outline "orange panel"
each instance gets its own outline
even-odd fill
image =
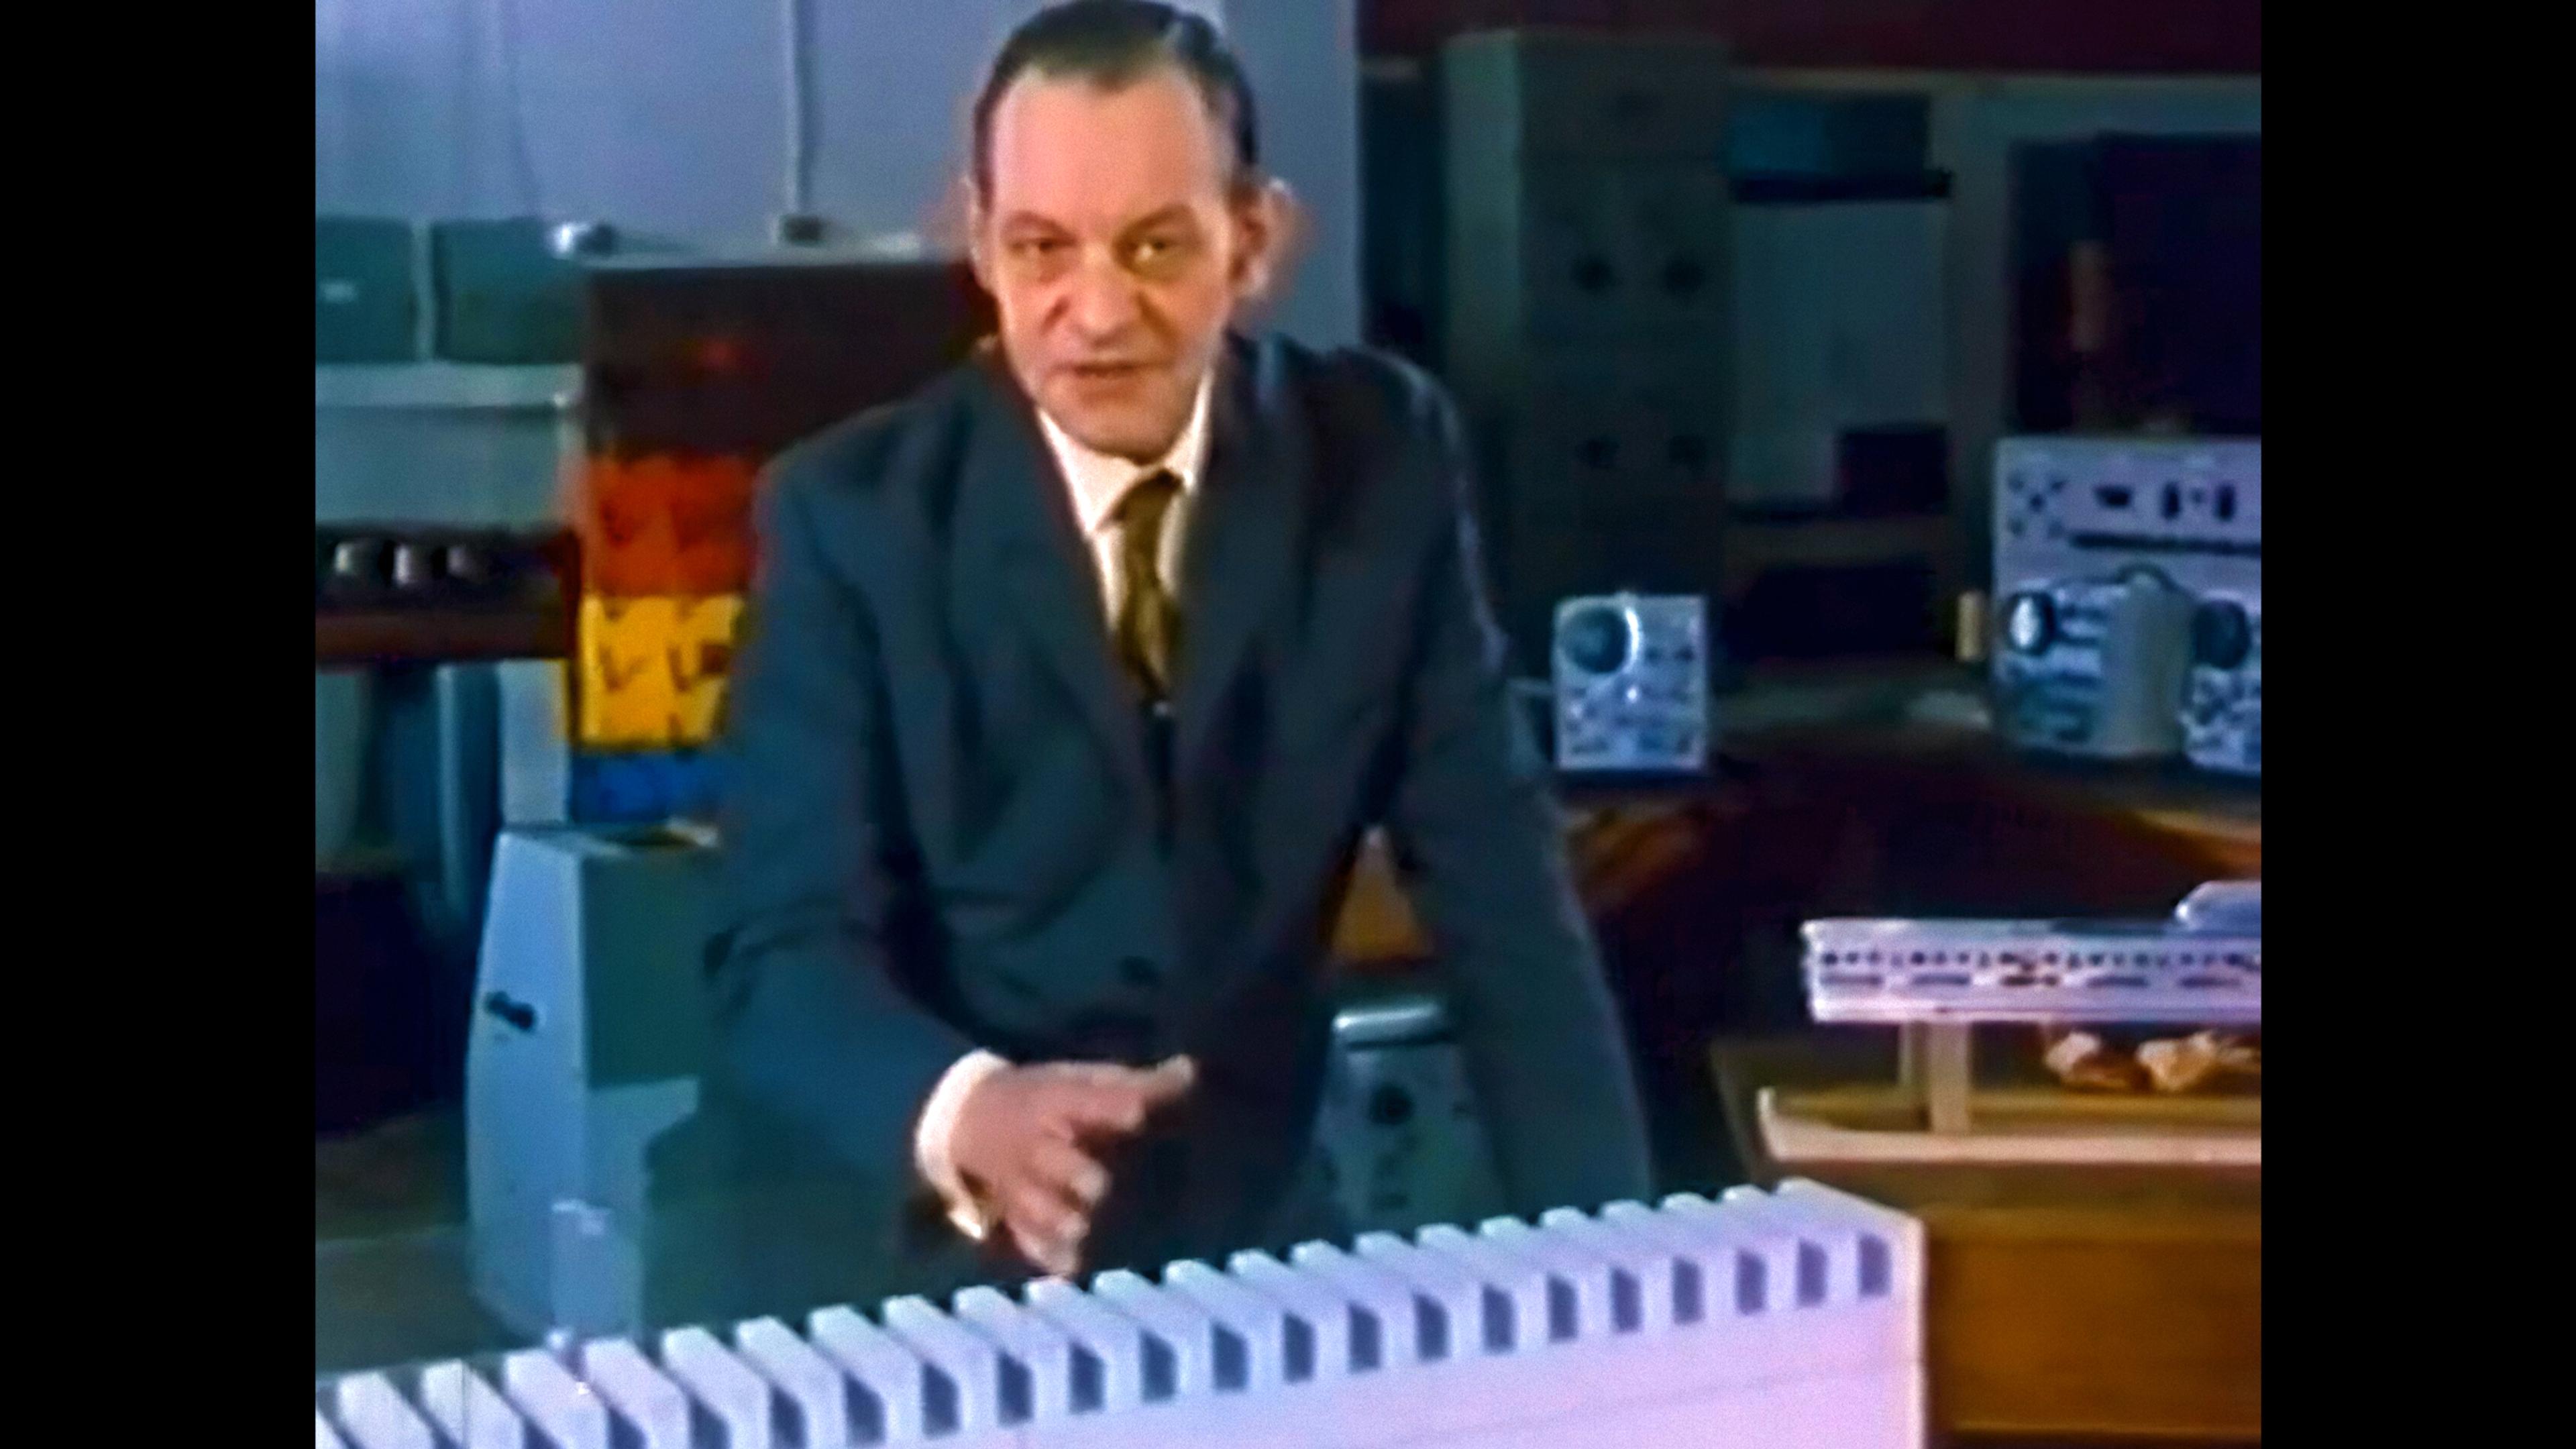
[[[703,596],[740,593],[749,586],[752,564],[752,508],[757,472],[750,460],[734,457],[690,457],[656,454],[633,459],[598,457],[587,460],[568,507],[583,544],[584,592],[610,597]]]

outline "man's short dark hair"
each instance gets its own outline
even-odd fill
[[[1070,0],[1039,12],[1014,30],[1000,50],[974,106],[972,126],[973,178],[979,195],[991,195],[990,137],[993,112],[1013,82],[1032,71],[1051,79],[1082,79],[1104,89],[1120,89],[1165,65],[1179,71],[1197,86],[1213,118],[1232,135],[1235,183],[1241,185],[1258,175],[1259,154],[1253,97],[1240,65],[1218,29],[1205,18],[1153,0]]]

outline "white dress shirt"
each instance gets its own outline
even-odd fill
[[[1040,425],[1095,562],[1104,613],[1112,622],[1124,585],[1122,535],[1112,516],[1133,484],[1156,471],[1169,470],[1179,479],[1180,489],[1165,514],[1158,550],[1158,566],[1167,590],[1176,595],[1185,526],[1205,464],[1213,371],[1201,384],[1186,424],[1163,459],[1144,465],[1094,452],[1073,439],[1040,409]],[[947,1206],[949,1221],[970,1238],[982,1240],[994,1225],[994,1215],[967,1190],[949,1152],[959,1110],[973,1088],[1009,1062],[980,1049],[961,1058],[942,1077],[927,1100],[915,1134],[916,1169]]]

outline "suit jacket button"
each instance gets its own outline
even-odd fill
[[[1147,988],[1159,985],[1163,979],[1163,973],[1160,967],[1150,960],[1142,957],[1128,957],[1121,964],[1121,974],[1132,987]]]

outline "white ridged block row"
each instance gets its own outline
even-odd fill
[[[316,1449],[837,1449],[927,1442],[962,1449],[1216,1449],[1562,1449],[1593,1444],[1628,1449],[1918,1449],[1924,1441],[1921,1228],[1910,1218],[1816,1184],[1792,1180],[1771,1194],[1747,1188],[1543,1216],[1360,1237],[1349,1250],[1309,1242],[1286,1256],[1239,1252],[1225,1266],[1178,1262],[1158,1276],[1103,1272],[1086,1287],[1045,1279],[1016,1295],[974,1287],[944,1308],[919,1297],[813,1311],[801,1333],[774,1319],[666,1332],[650,1345],[619,1339],[328,1380],[317,1395]]]

